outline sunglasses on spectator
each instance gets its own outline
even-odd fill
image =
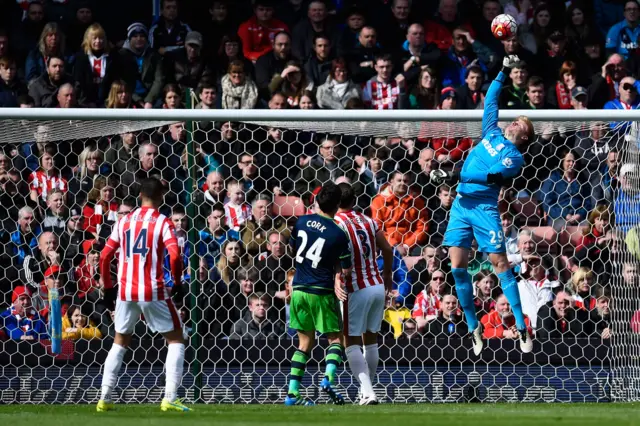
[[[443,277],[433,277],[432,280],[435,281],[445,281],[445,278]]]
[[[634,85],[629,83],[625,83],[624,85],[623,83],[622,89],[628,91],[636,91],[636,89]]]

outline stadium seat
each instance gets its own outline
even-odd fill
[[[288,217],[297,216],[301,216],[306,214],[306,209],[303,202],[300,197],[290,196],[275,196],[274,198],[272,210],[274,216]]]

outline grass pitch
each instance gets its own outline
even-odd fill
[[[94,405],[21,405],[0,406],[0,424],[14,426],[103,426],[182,425],[280,425],[393,426],[427,425],[466,426],[494,426],[507,424],[515,426],[577,425],[581,426],[598,425],[640,425],[640,403],[618,404],[515,404],[433,404],[383,405],[370,407],[346,406],[285,407],[281,405],[196,405],[191,413],[164,413],[159,410],[159,405],[118,405],[116,412],[96,413]]]

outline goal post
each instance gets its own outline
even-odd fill
[[[532,355],[522,355],[515,340],[503,336],[510,320],[506,312],[480,358],[474,356],[459,320],[437,319],[442,294],[455,293],[445,249],[441,250],[442,225],[447,219],[447,196],[428,184],[428,169],[460,167],[467,153],[482,138],[482,111],[382,111],[220,110],[0,109],[0,145],[15,147],[4,155],[23,168],[0,172],[16,185],[0,190],[4,223],[17,224],[19,208],[29,205],[40,222],[47,216],[46,196],[29,182],[48,143],[60,148],[53,161],[70,185],[65,199],[83,200],[66,208],[80,208],[80,216],[97,215],[94,207],[102,202],[100,222],[84,218],[99,242],[116,213],[98,197],[105,186],[115,186],[116,205],[136,195],[133,189],[144,168],[137,156],[151,145],[156,152],[151,169],[167,183],[166,214],[184,209],[187,219],[182,248],[189,263],[187,282],[190,291],[182,306],[189,343],[182,393],[188,401],[211,403],[280,403],[284,397],[290,357],[297,341],[287,325],[285,260],[269,262],[273,244],[286,243],[293,218],[308,211],[311,192],[326,180],[345,179],[360,187],[358,206],[367,212],[392,172],[399,170],[412,176],[412,196],[425,202],[427,215],[425,236],[406,253],[396,252],[394,283],[402,294],[390,305],[380,341],[380,365],[374,388],[384,402],[595,402],[640,400],[640,207],[639,111],[591,110],[499,111],[500,126],[524,114],[533,122],[537,137],[527,152],[525,170],[501,195],[500,207],[514,224],[503,223],[508,250],[517,255],[519,235],[532,239],[534,254],[546,272],[536,277],[536,263],[514,262],[519,281],[534,281],[568,297],[568,317],[559,317],[551,298],[525,310],[537,318],[536,329],[553,323],[537,315],[553,315],[557,329],[541,331]],[[100,294],[91,300],[77,293],[91,294],[91,277],[85,277],[86,248],[78,244],[79,254],[68,263],[65,306],[78,306],[103,337],[88,339],[67,333],[62,354],[53,356],[47,339],[16,340],[0,321],[1,403],[86,403],[98,400],[102,365],[112,342],[112,326],[106,313],[98,314]],[[117,397],[120,402],[159,402],[164,378],[162,341],[141,323],[118,385]],[[228,210],[222,213],[236,238],[225,239],[208,228],[218,221],[211,212],[226,199],[209,185],[228,185],[231,180],[242,181],[250,202],[269,197],[269,226],[234,224]],[[24,255],[12,245],[11,232],[4,230],[4,270],[0,277],[0,313],[10,307]],[[486,259],[479,255],[471,262],[479,314],[495,309],[499,291]],[[314,349],[303,386],[308,398],[324,401],[317,390],[324,354],[320,345]],[[357,398],[357,383],[347,368],[341,368],[339,386],[350,402]],[[88,173],[80,159],[86,147],[101,162],[99,172]],[[266,318],[253,311],[254,295],[267,293]],[[585,230],[607,216],[613,225],[595,233]],[[424,316],[415,319],[412,309],[423,290]],[[440,269],[446,275],[446,287],[437,287],[431,276]],[[224,251],[238,238],[240,261]],[[81,198],[71,181],[89,186]],[[322,154],[320,146],[330,139],[332,154]],[[372,160],[381,160],[381,171],[374,171]],[[34,308],[45,308],[34,292]],[[563,175],[566,167],[573,167],[580,173]],[[401,216],[409,230],[415,225]],[[601,203],[609,208],[593,213]],[[481,296],[486,283],[491,294]],[[581,215],[567,223],[567,215]]]

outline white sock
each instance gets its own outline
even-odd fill
[[[111,393],[117,382],[118,376],[122,363],[125,354],[127,349],[120,345],[114,343],[111,348],[105,361],[101,388],[102,390],[100,399],[106,402],[111,402],[112,398]]]
[[[375,396],[369,375],[369,370],[365,359],[362,353],[361,347],[357,345],[354,345],[347,347],[345,352],[347,356],[348,363],[353,375],[357,378],[361,386],[362,393],[364,397],[371,397]]]
[[[369,376],[372,384],[374,383],[377,375],[377,369],[379,358],[378,344],[365,345],[364,350],[364,356],[366,360],[369,370]]]
[[[185,346],[181,343],[173,343],[168,345],[168,350],[165,364],[166,372],[166,377],[165,398],[171,401],[175,401],[177,398],[177,393],[183,374],[184,362]]]

